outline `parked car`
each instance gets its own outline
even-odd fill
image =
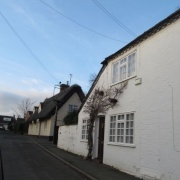
[[[2,126],[0,126],[0,130],[4,130],[6,129]]]

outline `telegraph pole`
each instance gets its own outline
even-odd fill
[[[56,105],[55,116],[54,126],[53,139],[53,144],[57,144],[58,139],[58,135],[57,122],[58,108],[58,100],[54,98],[55,89],[60,89],[60,85],[61,83],[60,81],[59,85],[55,85],[54,87],[53,96],[53,101],[54,101]]]

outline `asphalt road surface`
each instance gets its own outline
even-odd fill
[[[31,141],[24,136],[11,133],[10,132],[0,131],[0,147],[1,153],[2,165],[4,180],[81,180],[86,178],[79,174],[75,171],[54,157],[44,151]]]

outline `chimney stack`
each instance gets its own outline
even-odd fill
[[[67,84],[61,84],[60,87],[60,92],[62,92],[70,86]]]

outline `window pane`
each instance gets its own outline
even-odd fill
[[[130,139],[130,143],[133,143],[133,137],[131,135]]]
[[[126,64],[120,67],[120,80],[122,80],[126,79]]]
[[[112,123],[110,123],[110,130],[112,127]]]
[[[112,133],[113,133],[114,136],[115,134],[115,130],[114,128]]]
[[[133,121],[130,122],[130,127],[133,128]]]
[[[113,74],[112,77],[113,75],[112,79],[112,83],[114,83],[118,81],[118,68],[119,62],[118,62],[114,64],[113,67]]]
[[[115,142],[115,136],[113,136],[113,142]]]
[[[129,131],[130,130],[126,129],[126,135],[129,135]]]
[[[112,129],[110,129],[110,135],[114,134],[112,133]]]
[[[110,136],[109,142],[110,141],[111,142],[115,142],[115,136]]]
[[[124,138],[125,137],[121,136],[121,142],[124,142]]]
[[[127,120],[126,124],[126,128],[129,128],[129,122]]]
[[[132,112],[129,117],[130,120],[133,120],[134,118],[134,114]]]
[[[121,64],[125,63],[126,62],[126,58],[125,58],[121,60],[120,63]]]
[[[124,115],[118,115],[118,120],[124,120]]]
[[[120,142],[120,136],[117,137],[117,142]]]
[[[129,54],[128,61],[128,77],[133,76],[135,71],[135,53],[134,53],[130,55]]]
[[[130,138],[128,137],[126,137],[126,143],[129,143],[130,142]]]
[[[117,138],[117,142],[123,142],[123,136],[118,136]]]
[[[116,121],[116,116],[114,116],[114,121]]]
[[[124,135],[124,129],[121,130],[121,135]]]
[[[116,123],[113,123],[113,128],[117,127],[116,126]]]
[[[130,135],[133,135],[133,129],[130,129]]]
[[[110,142],[112,142],[112,136],[110,136],[109,139]]]
[[[124,128],[124,123],[121,123],[121,128]]]

